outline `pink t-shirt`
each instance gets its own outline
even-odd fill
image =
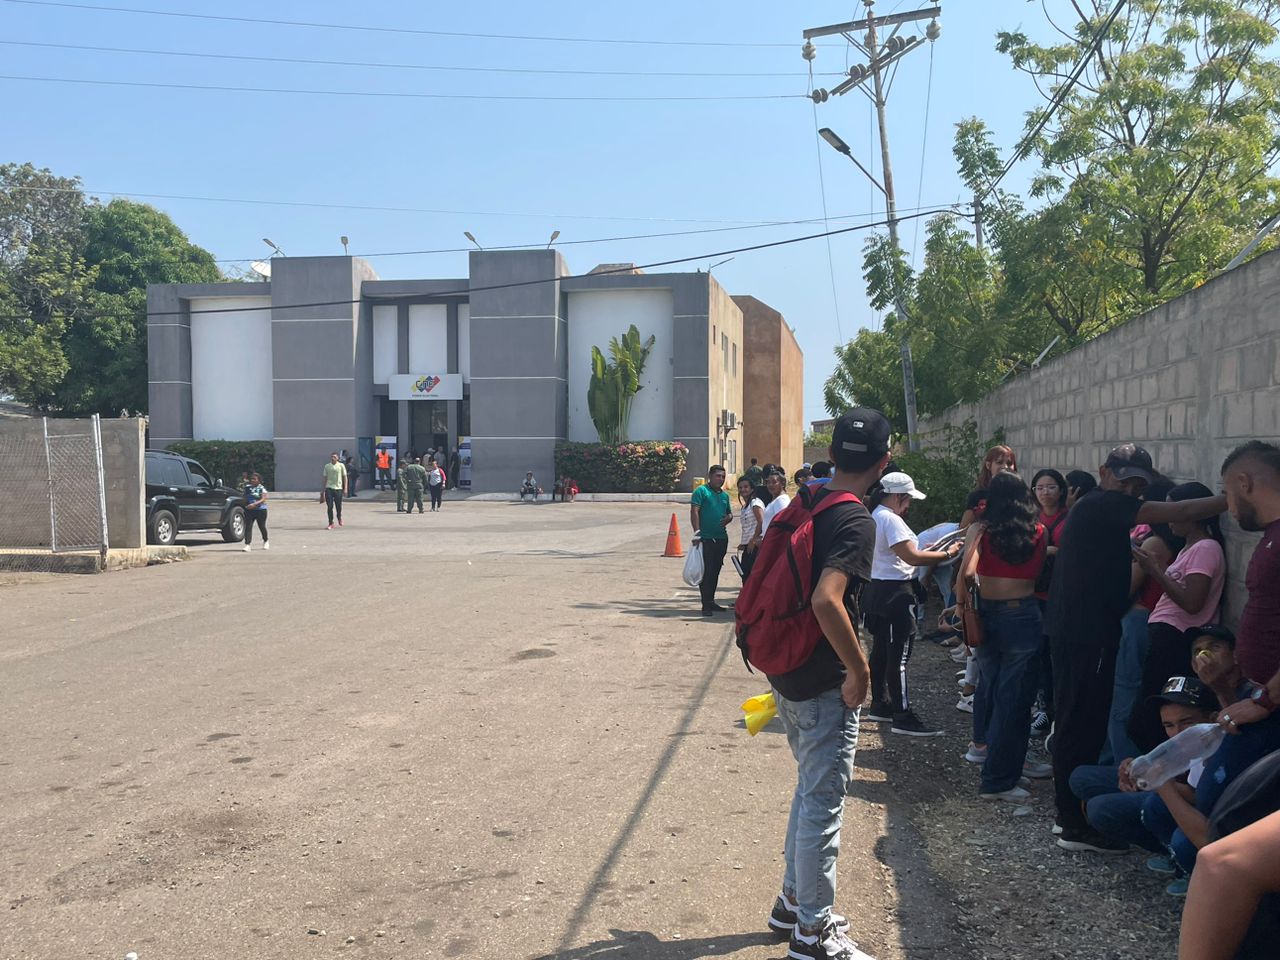
[[[1191,613],[1182,609],[1166,594],[1161,596],[1148,619],[1152,623],[1165,623],[1184,630],[1216,622],[1224,585],[1226,566],[1222,547],[1213,538],[1206,538],[1184,548],[1166,570],[1166,574],[1177,583],[1184,584],[1188,575],[1199,574],[1210,577],[1210,588],[1205,604],[1198,613]]]

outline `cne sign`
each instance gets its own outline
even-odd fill
[[[408,374],[391,376],[388,382],[389,400],[463,400],[463,378],[461,374]]]

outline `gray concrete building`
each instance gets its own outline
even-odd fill
[[[182,439],[270,439],[276,444],[276,485],[283,490],[315,490],[321,465],[333,450],[345,449],[368,459],[380,438],[397,444],[397,452],[470,449],[470,489],[482,492],[514,490],[528,469],[549,489],[557,441],[598,439],[586,405],[591,346],[603,349],[632,324],[655,341],[632,412],[630,439],[679,440],[689,448],[685,487],[714,461],[738,471],[746,362],[742,310],[708,273],[645,274],[627,265],[609,265],[574,277],[556,250],[471,252],[468,278],[382,281],[367,262],[357,257],[274,258],[269,282],[158,285],[148,288],[150,446],[160,449]]]

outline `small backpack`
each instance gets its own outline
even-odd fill
[[[793,501],[773,519],[768,528],[751,571],[735,604],[735,634],[745,662],[766,675],[778,676],[797,668],[809,658],[823,634],[810,602],[816,583],[814,567],[814,517],[837,504],[862,502],[852,493],[802,485]]]

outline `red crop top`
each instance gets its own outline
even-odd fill
[[[1047,541],[1044,525],[1037,523],[1035,546],[1031,557],[1023,563],[1016,565],[1010,564],[997,555],[991,547],[985,530],[980,541],[977,571],[978,576],[1001,577],[1005,578],[1036,581],[1046,555]]]

